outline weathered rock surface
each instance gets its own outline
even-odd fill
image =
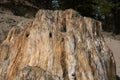
[[[0,0],[0,13],[6,13],[7,12],[9,14],[13,14],[17,16],[20,16],[30,18],[34,18],[34,17],[36,13],[36,12],[40,9],[36,7],[38,6],[34,6],[38,4],[34,4],[34,1],[36,0]]]
[[[38,7],[34,5],[35,3],[35,1],[33,0],[0,0],[0,4],[7,4],[12,3],[14,5],[15,4],[19,5],[18,4],[22,5],[27,6],[38,9]]]
[[[40,10],[37,14],[35,19],[21,32],[18,33],[18,30],[14,28],[9,32],[8,36],[4,42],[2,44],[0,48],[0,80],[115,80],[115,73],[116,75],[115,64],[114,59],[111,51],[106,45],[101,33],[101,23],[97,21],[90,18],[80,16],[78,13],[72,10],[60,11],[59,11]]]
[[[27,24],[32,20],[30,19],[18,16],[15,16],[11,14],[9,14],[9,10],[7,13],[7,11],[3,12],[5,11],[3,10],[4,11],[0,10],[0,45],[3,41],[4,40],[5,40],[7,36],[9,31],[14,27],[19,28],[19,30],[22,29],[24,29]]]

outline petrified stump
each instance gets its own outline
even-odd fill
[[[21,32],[20,32],[16,29],[12,29],[7,38],[2,44],[0,50],[0,80],[115,80],[115,75],[116,73],[115,68],[115,64],[114,59],[112,53],[108,47],[107,47],[103,38],[101,34],[101,24],[100,22],[90,18],[80,16],[78,13],[72,10],[60,11],[59,11],[40,10],[37,14],[35,19]]]

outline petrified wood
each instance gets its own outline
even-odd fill
[[[115,76],[116,72],[115,67],[115,63],[113,55],[111,51],[107,46],[102,36],[101,31],[101,24],[100,22],[90,18],[84,17],[83,17],[76,12],[70,9],[68,10],[63,11],[55,10],[57,11],[44,10],[40,10],[37,14],[35,18],[23,31],[19,32],[19,30],[14,28],[9,32],[8,36],[5,41],[1,44],[0,51],[0,80],[115,80]]]

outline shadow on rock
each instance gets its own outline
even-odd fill
[[[116,75],[116,80],[120,80],[120,76]]]

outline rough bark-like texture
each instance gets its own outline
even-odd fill
[[[115,80],[115,75],[116,73],[115,68],[115,64],[114,59],[112,53],[108,47],[107,47],[101,34],[101,24],[100,22],[90,18],[80,16],[78,13],[72,10],[60,11],[58,11],[40,10],[37,14],[35,19],[20,33],[19,32],[18,34],[16,29],[12,29],[7,38],[2,44],[0,50],[0,80]]]
[[[0,14],[0,45],[3,41],[4,40],[5,40],[7,36],[9,31],[14,27],[19,29],[20,30],[24,29],[27,24],[32,20],[27,18],[11,15],[13,14],[6,14],[9,12],[3,13],[5,12],[1,13]],[[0,12],[2,11],[1,9]]]

